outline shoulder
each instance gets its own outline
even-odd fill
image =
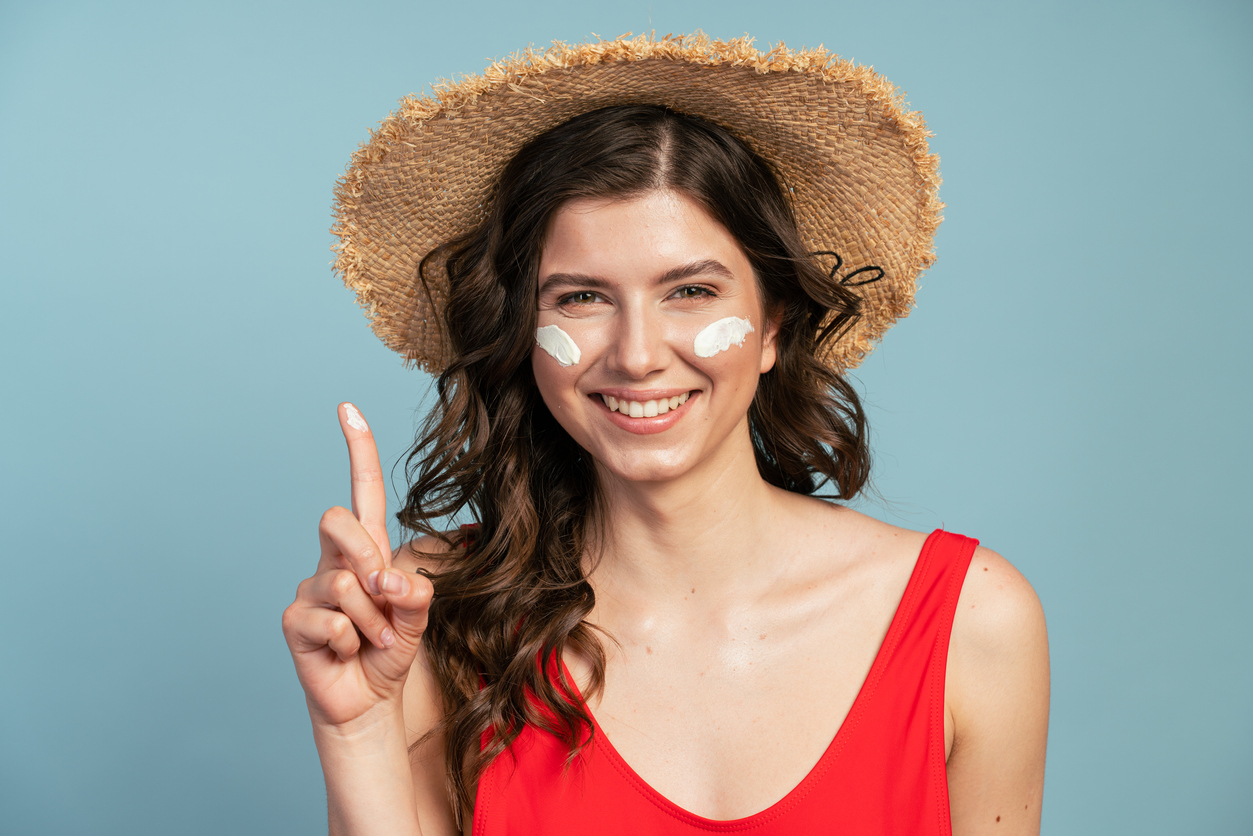
[[[1047,645],[1045,619],[1041,604],[1032,586],[1010,562],[992,549],[978,547],[973,555],[957,604],[950,643],[950,655],[956,651],[959,661],[972,663],[993,662],[998,659],[1023,657],[1024,662],[1047,663]]]
[[[893,525],[846,507],[822,500],[805,497],[787,515],[779,513],[782,546],[779,564],[789,566],[790,587],[806,596],[814,595],[848,617],[843,620],[877,648],[881,643],[899,606],[927,537],[924,533]]]

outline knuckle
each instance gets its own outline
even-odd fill
[[[319,523],[319,530],[323,532],[328,532],[342,524],[345,514],[351,517],[351,512],[340,506],[335,506],[324,512]]]
[[[296,631],[297,623],[299,619],[299,611],[297,606],[294,602],[283,611],[281,621],[283,633],[287,636],[293,635]]]
[[[341,640],[347,637],[349,633],[355,633],[355,628],[352,623],[350,618],[342,613],[334,613],[330,619],[329,630],[329,634],[332,641],[336,641]]]
[[[360,585],[356,575],[350,570],[335,570],[330,580],[330,587],[333,593],[339,598],[345,597],[353,593]]]
[[[375,483],[381,483],[383,480],[383,475],[380,468],[369,465],[363,465],[354,471],[353,478],[360,482]]]

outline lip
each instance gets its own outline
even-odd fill
[[[654,390],[604,389],[588,395],[611,423],[631,433],[643,435],[654,434],[666,431],[683,418],[689,407],[701,394],[700,390],[674,389]],[[662,415],[649,418],[633,418],[618,412],[611,412],[601,397],[602,393],[619,399],[642,401],[673,397],[684,394],[690,394],[684,403]]]
[[[608,388],[596,390],[592,395],[607,395],[622,400],[644,402],[650,400],[668,399],[672,397],[684,395],[696,390],[684,388],[672,388],[662,389],[644,389]]]

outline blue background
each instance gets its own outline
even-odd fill
[[[818,45],[873,66],[905,89],[936,135],[948,211],[915,309],[856,374],[871,408],[880,498],[861,507],[901,524],[971,533],[1012,560],[1037,588],[1050,621],[1054,686],[1043,832],[1050,834],[1253,833],[1253,615],[1248,537],[1252,365],[1248,244],[1253,220],[1253,6],[1245,2],[1111,3],[735,2],[215,3],[72,2],[0,3],[0,475],[0,592],[0,830],[13,834],[311,833],[325,828],[323,787],[302,698],[279,628],[280,613],[317,560],[316,523],[323,508],[347,502],[346,458],[333,410],[351,398],[372,421],[387,467],[408,445],[430,381],[381,347],[329,267],[331,186],[356,146],[402,96],[527,45],[653,29]]]

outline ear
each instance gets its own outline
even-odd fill
[[[767,315],[762,328],[762,341],[761,362],[759,372],[763,374],[769,371],[773,366],[777,358],[777,339],[783,311],[781,306]]]

